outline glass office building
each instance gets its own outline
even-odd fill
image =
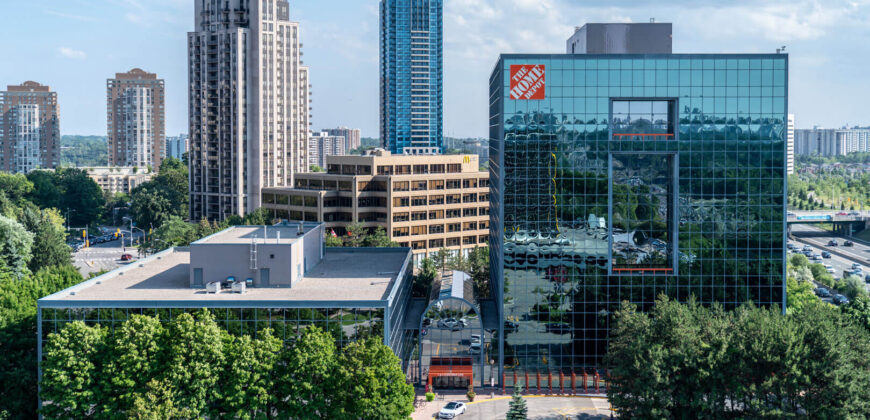
[[[394,154],[412,154],[441,152],[443,147],[443,41],[442,0],[380,0],[380,134],[386,148]]]
[[[490,78],[491,262],[501,313],[498,346],[491,351],[510,379],[514,371],[535,385],[536,375],[580,373],[603,368],[602,359],[606,352],[612,313],[626,300],[647,311],[661,294],[686,302],[693,295],[699,302],[733,308],[748,300],[763,305],[785,305],[785,228],[787,85],[788,60],[785,54],[606,54],[542,55],[502,54]]]

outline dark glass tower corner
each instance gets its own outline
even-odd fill
[[[533,387],[538,374],[569,374],[604,368],[601,363],[606,352],[612,313],[626,300],[647,311],[661,294],[684,302],[692,296],[704,304],[719,303],[729,309],[751,300],[757,304],[785,306],[785,191],[788,58],[786,54],[579,54],[575,55],[502,55],[490,79],[491,269],[501,303],[498,358],[504,373],[528,374]]]

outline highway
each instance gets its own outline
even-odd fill
[[[867,267],[870,267],[870,246],[854,241],[854,246],[850,247],[843,246],[844,242],[850,239],[845,237],[833,234],[810,225],[791,225],[791,231],[792,237],[789,241],[801,248],[806,244],[814,248],[814,252],[819,254],[823,251],[827,251],[832,253],[832,258],[823,260],[823,263],[827,263],[832,265],[835,271],[833,275],[836,278],[842,278],[843,271],[850,268],[853,263],[858,263],[865,267],[864,270],[865,274],[870,274]],[[839,246],[833,247],[827,246],[828,242],[835,239],[839,242]],[[866,285],[868,292],[870,292],[870,285]]]

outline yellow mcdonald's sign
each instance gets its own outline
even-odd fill
[[[463,163],[467,164],[470,163],[470,156],[467,156],[467,155],[463,157]]]

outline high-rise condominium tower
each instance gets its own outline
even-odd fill
[[[380,134],[386,148],[395,154],[411,154],[441,152],[443,147],[442,121],[443,117],[443,49],[442,0],[380,0]]]
[[[164,145],[165,135],[164,80],[158,79],[156,74],[135,68],[126,73],[116,73],[115,78],[107,80],[107,136],[109,166],[153,167],[157,169],[165,155]]]
[[[309,133],[309,89],[308,68],[302,65],[299,23],[289,21],[289,3],[285,0],[195,0],[195,31],[188,34],[189,55],[190,201],[191,218],[220,219],[253,211],[261,205],[260,190],[264,187],[292,186],[293,172],[307,172],[307,141]]]
[[[28,81],[20,85],[9,85],[6,91],[0,91],[0,170],[17,173],[25,173],[38,168],[56,168],[60,163],[60,139],[57,94],[48,87],[32,81]]]

